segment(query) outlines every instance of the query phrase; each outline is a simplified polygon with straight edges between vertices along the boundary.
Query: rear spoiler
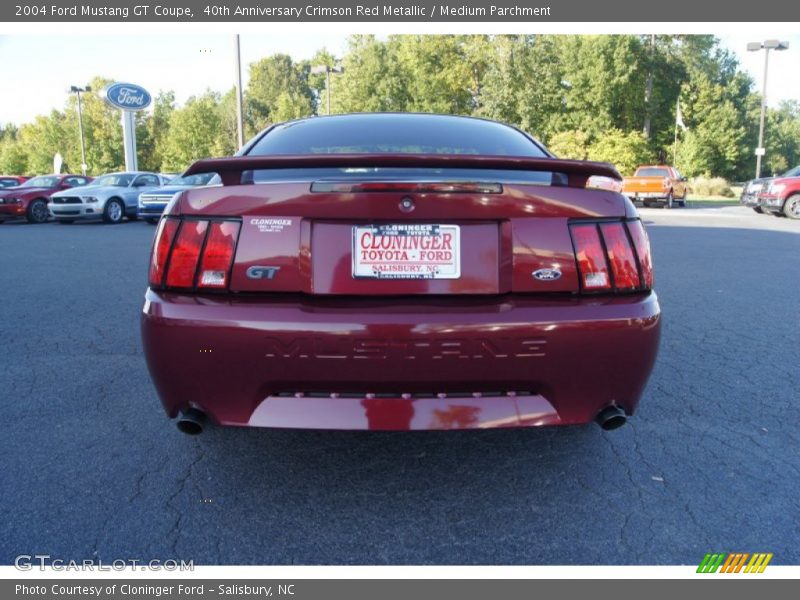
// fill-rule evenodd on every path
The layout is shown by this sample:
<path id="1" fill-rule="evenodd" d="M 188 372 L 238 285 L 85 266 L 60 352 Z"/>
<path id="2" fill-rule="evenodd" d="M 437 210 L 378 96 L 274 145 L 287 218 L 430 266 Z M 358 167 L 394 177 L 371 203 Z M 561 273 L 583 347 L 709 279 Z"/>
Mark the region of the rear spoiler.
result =
<path id="1" fill-rule="evenodd" d="M 621 181 L 622 177 L 613 165 L 608 163 L 547 158 L 504 156 L 429 154 L 314 154 L 310 155 L 284 155 L 250 156 L 203 159 L 192 164 L 184 174 L 217 173 L 225 186 L 241 184 L 242 173 L 250 170 L 271 169 L 327 167 L 336 168 L 359 167 L 374 167 L 465 168 L 557 172 L 567 175 L 568 186 L 583 188 L 591 176 L 603 177 Z"/>

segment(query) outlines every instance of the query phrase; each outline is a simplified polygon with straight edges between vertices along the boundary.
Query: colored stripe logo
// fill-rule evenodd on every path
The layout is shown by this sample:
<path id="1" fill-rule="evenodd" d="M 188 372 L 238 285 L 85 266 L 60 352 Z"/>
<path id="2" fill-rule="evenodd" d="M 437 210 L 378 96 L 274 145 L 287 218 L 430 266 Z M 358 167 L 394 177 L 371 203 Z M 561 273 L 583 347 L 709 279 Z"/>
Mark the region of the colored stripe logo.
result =
<path id="1" fill-rule="evenodd" d="M 707 553 L 696 570 L 697 573 L 763 573 L 773 556 L 773 553 Z"/>

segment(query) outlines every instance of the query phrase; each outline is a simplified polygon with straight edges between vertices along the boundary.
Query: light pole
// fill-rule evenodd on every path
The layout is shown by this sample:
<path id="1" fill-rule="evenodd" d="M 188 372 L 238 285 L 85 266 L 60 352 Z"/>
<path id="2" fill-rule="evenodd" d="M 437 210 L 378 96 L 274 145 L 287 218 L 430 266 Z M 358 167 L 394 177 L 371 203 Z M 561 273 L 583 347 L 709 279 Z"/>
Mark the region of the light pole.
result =
<path id="1" fill-rule="evenodd" d="M 82 175 L 86 176 L 87 169 L 85 147 L 82 119 L 82 108 L 81 93 L 91 92 L 91 87 L 88 85 L 82 88 L 77 86 L 71 86 L 69 90 L 70 93 L 75 93 L 77 98 L 77 109 L 79 125 L 79 130 L 81 149 L 81 155 L 82 163 L 81 165 Z"/>
<path id="2" fill-rule="evenodd" d="M 235 35 L 235 70 L 237 114 L 237 125 L 238 147 L 241 148 L 244 144 L 243 108 L 242 82 L 241 65 L 240 42 L 240 38 L 238 34 Z"/>
<path id="3" fill-rule="evenodd" d="M 761 172 L 762 158 L 766 152 L 764 145 L 764 134 L 765 118 L 767 98 L 767 85 L 769 54 L 770 50 L 774 50 L 779 51 L 788 49 L 790 43 L 772 39 L 761 42 L 753 42 L 747 44 L 747 51 L 756 51 L 765 50 L 764 72 L 763 79 L 758 146 L 756 149 L 757 165 L 756 163 L 756 179 L 760 178 Z"/>
<path id="4" fill-rule="evenodd" d="M 330 74 L 332 73 L 343 73 L 344 70 L 342 66 L 338 65 L 331 67 L 327 65 L 319 65 L 311 68 L 311 74 L 318 74 L 325 73 L 326 75 L 327 108 L 327 115 L 331 115 L 331 97 Z"/>

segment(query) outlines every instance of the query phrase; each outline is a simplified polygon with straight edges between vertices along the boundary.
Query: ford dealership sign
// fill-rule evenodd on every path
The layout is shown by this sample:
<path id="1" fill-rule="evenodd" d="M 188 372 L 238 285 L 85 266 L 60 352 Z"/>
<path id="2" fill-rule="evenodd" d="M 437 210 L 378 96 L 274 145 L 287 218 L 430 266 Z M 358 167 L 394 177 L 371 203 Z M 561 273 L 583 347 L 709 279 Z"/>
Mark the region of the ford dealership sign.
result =
<path id="1" fill-rule="evenodd" d="M 103 95 L 107 103 L 113 107 L 128 111 L 136 111 L 144 109 L 150 105 L 151 101 L 151 97 L 150 93 L 140 86 L 134 84 L 124 83 L 114 83 L 107 86 L 103 91 Z"/>

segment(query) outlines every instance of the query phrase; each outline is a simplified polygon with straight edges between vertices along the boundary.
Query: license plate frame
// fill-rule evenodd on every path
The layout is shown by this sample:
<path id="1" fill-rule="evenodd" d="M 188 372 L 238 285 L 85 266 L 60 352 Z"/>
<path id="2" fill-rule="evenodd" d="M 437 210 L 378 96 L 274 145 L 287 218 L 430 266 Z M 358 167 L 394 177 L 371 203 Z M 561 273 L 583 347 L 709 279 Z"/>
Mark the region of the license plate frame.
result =
<path id="1" fill-rule="evenodd" d="M 417 223 L 378 224 L 354 225 L 352 229 L 352 277 L 356 279 L 377 280 L 446 280 L 459 279 L 461 275 L 461 229 L 460 225 Z M 364 234 L 371 234 L 371 238 L 363 238 Z M 398 240 L 384 242 L 384 238 Z"/>

